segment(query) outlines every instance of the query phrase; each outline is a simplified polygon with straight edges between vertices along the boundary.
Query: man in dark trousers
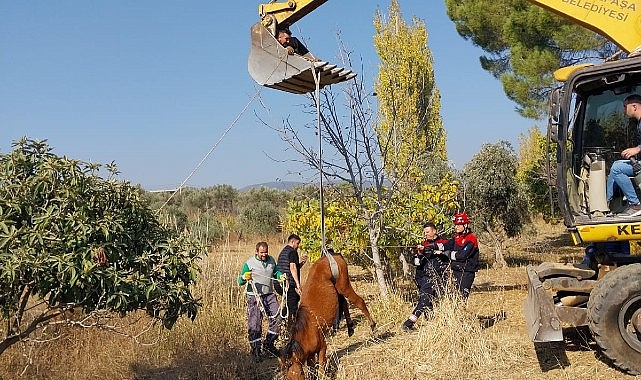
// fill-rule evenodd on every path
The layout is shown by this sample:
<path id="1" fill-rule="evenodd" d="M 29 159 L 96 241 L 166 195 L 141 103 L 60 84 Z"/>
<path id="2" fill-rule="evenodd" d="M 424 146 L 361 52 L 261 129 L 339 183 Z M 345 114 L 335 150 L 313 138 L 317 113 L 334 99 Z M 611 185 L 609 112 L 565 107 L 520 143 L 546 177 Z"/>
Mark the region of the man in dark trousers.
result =
<path id="1" fill-rule="evenodd" d="M 635 217 L 641 215 L 641 203 L 635 191 L 635 186 L 629 177 L 637 176 L 633 166 L 634 162 L 630 160 L 641 153 L 641 145 L 637 145 L 623 150 L 621 153 L 622 160 L 616 160 L 612 165 L 606 181 L 606 196 L 608 203 L 613 200 L 615 188 L 620 188 L 624 195 L 628 203 L 628 208 L 617 215 L 624 217 Z M 633 94 L 626 97 L 623 102 L 624 115 L 637 121 L 637 127 L 635 132 L 637 144 L 641 144 L 641 95 L 637 94 Z"/>
<path id="2" fill-rule="evenodd" d="M 287 275 L 289 285 L 286 293 L 288 313 L 287 326 L 290 327 L 295 318 L 302 289 L 300 278 L 300 270 L 307 260 L 307 256 L 299 257 L 298 250 L 301 239 L 297 234 L 291 234 L 288 238 L 287 244 L 280 253 L 277 261 L 278 269 Z"/>
<path id="3" fill-rule="evenodd" d="M 273 280 L 283 281 L 285 276 L 278 270 L 276 261 L 269 254 L 267 242 L 262 241 L 256 244 L 256 254 L 246 261 L 239 276 L 237 281 L 239 285 L 246 285 L 248 325 L 248 337 L 253 356 L 256 362 L 261 362 L 261 345 L 263 316 L 267 319 L 269 324 L 267 334 L 262 346 L 270 354 L 277 357 L 279 352 L 275 345 L 280 329 L 281 319 L 278 313 L 278 301 L 276 296 L 273 292 Z"/>
<path id="4" fill-rule="evenodd" d="M 416 253 L 413 258 L 412 263 L 416 266 L 415 277 L 415 282 L 419 291 L 419 299 L 417 305 L 402 326 L 403 331 L 410 331 L 414 329 L 414 324 L 423 313 L 432 309 L 434 300 L 436 299 L 442 285 L 443 274 L 448 265 L 448 259 L 444 256 L 434 254 L 434 251 L 443 250 L 447 240 L 439 236 L 436 227 L 431 221 L 423 225 L 424 241 L 415 247 Z"/>
<path id="5" fill-rule="evenodd" d="M 479 264 L 479 252 L 478 241 L 476 237 L 472 232 L 470 226 L 471 222 L 467 213 L 456 213 L 452 219 L 455 228 L 455 232 L 453 236 L 445 245 L 443 253 L 450 259 L 450 268 L 457 287 L 464 299 L 468 298 Z"/>

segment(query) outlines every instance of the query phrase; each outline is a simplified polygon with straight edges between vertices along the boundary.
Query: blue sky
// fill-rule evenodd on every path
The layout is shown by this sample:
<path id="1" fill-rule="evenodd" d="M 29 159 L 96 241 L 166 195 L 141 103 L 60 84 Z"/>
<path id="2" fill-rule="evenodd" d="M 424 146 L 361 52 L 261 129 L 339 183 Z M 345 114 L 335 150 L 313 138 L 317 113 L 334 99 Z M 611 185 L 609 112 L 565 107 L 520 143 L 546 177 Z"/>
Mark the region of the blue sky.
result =
<path id="1" fill-rule="evenodd" d="M 262 103 L 250 101 L 260 88 L 247 73 L 247 58 L 250 44 L 249 29 L 258 19 L 257 10 L 259 2 L 174 1 L 156 0 L 93 2 L 69 0 L 65 1 L 7 1 L 0 3 L 0 153 L 10 152 L 12 142 L 23 136 L 48 140 L 56 154 L 86 161 L 108 163 L 114 160 L 121 172 L 120 177 L 150 190 L 177 187 L 192 173 L 186 185 L 200 187 L 227 184 L 237 187 L 278 180 L 310 181 L 310 174 L 293 162 L 285 144 L 275 132 L 259 122 L 257 114 L 275 124 L 289 116 L 298 117 L 305 97 L 266 88 L 260 92 Z M 401 10 L 408 23 L 413 15 L 424 20 L 428 31 L 428 44 L 434 58 L 437 85 L 442 92 L 442 117 L 448 136 L 448 154 L 455 166 L 460 169 L 477 152 L 483 143 L 508 139 L 518 149 L 518 137 L 538 122 L 519 117 L 513 103 L 507 99 L 498 80 L 480 68 L 478 56 L 483 52 L 460 37 L 445 12 L 444 2 L 435 0 L 400 0 Z M 294 25 L 291 30 L 317 55 L 330 62 L 337 62 L 337 33 L 354 54 L 363 58 L 363 72 L 359 72 L 371 87 L 379 63 L 373 47 L 373 17 L 377 8 L 387 12 L 389 1 L 329 1 Z M 209 157 L 193 172 L 207 153 L 218 143 Z"/>

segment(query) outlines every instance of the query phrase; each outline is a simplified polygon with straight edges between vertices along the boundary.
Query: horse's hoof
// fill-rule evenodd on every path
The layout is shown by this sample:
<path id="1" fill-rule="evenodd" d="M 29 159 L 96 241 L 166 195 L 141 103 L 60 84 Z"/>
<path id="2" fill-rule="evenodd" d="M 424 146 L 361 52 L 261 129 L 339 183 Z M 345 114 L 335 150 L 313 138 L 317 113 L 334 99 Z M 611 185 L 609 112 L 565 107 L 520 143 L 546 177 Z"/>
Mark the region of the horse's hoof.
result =
<path id="1" fill-rule="evenodd" d="M 348 327 L 348 337 L 351 337 L 354 333 L 355 331 L 353 327 Z"/>

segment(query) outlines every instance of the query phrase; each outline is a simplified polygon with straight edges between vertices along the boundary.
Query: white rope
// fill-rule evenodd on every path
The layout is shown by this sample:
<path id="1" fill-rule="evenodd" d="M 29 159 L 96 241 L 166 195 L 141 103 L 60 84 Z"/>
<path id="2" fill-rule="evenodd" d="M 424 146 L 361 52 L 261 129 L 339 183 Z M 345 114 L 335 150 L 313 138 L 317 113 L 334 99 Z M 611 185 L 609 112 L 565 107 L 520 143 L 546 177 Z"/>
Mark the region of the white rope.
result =
<path id="1" fill-rule="evenodd" d="M 182 182 L 176 190 L 172 193 L 161 207 L 157 211 L 162 210 L 178 192 L 180 192 L 187 182 L 195 173 L 202 165 L 213 152 L 228 133 L 236 124 L 241 117 L 245 112 L 249 106 L 258 96 L 262 92 L 262 87 L 259 88 L 228 127 L 223 133 L 216 143 L 212 146 L 202 159 Z"/>
<path id="2" fill-rule="evenodd" d="M 266 318 L 271 319 L 279 317 L 283 318 L 287 318 L 289 311 L 286 303 L 287 299 L 287 293 L 289 285 L 287 278 L 283 282 L 283 295 L 280 302 L 279 307 L 275 315 L 271 316 L 266 312 L 261 296 L 259 293 L 253 280 L 247 280 L 248 286 L 251 286 L 253 294 L 255 297 L 260 311 Z M 269 277 L 272 280 L 278 280 L 273 278 Z M 283 315 L 283 310 L 286 312 Z"/>
<path id="3" fill-rule="evenodd" d="M 286 278 L 284 282 L 283 280 L 283 292 L 279 306 L 279 314 L 283 320 L 287 319 L 289 315 L 289 309 L 287 303 L 287 297 L 289 285 L 289 282 Z"/>

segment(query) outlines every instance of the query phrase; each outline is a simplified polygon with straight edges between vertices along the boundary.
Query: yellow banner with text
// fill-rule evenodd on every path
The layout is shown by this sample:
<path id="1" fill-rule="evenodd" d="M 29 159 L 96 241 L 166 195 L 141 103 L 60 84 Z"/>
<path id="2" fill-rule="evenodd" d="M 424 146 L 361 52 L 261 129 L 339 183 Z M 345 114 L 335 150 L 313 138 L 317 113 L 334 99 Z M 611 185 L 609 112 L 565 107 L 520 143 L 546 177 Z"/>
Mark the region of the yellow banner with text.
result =
<path id="1" fill-rule="evenodd" d="M 529 0 L 530 2 L 550 10 L 574 21 L 581 25 L 598 33 L 608 38 L 628 53 L 641 47 L 641 0 Z"/>

